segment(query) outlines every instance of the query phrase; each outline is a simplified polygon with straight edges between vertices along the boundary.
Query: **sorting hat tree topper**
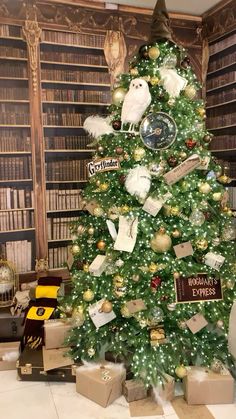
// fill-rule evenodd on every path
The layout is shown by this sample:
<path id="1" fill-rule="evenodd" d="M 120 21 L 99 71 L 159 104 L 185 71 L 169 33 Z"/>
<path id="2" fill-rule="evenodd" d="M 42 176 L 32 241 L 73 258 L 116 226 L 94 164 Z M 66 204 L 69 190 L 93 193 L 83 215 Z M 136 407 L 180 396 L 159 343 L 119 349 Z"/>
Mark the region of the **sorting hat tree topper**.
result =
<path id="1" fill-rule="evenodd" d="M 148 385 L 154 383 L 166 373 L 182 378 L 188 365 L 200 364 L 214 367 L 215 359 L 229 365 L 231 361 L 227 346 L 227 336 L 229 313 L 236 296 L 235 287 L 235 260 L 231 219 L 232 213 L 228 206 L 224 185 L 229 179 L 221 174 L 221 168 L 217 165 L 208 148 L 212 137 L 205 127 L 205 111 L 203 101 L 196 98 L 199 86 L 185 51 L 173 42 L 169 28 L 169 20 L 164 1 L 157 1 L 152 21 L 150 42 L 140 48 L 139 53 L 132 60 L 128 74 L 121 74 L 117 85 L 113 92 L 113 101 L 106 119 L 93 117 L 85 124 L 87 130 L 93 134 L 97 142 L 94 158 L 88 165 L 90 179 L 84 191 L 84 206 L 90 211 L 90 215 L 83 215 L 72 227 L 73 246 L 72 251 L 74 259 L 71 270 L 73 285 L 72 293 L 61 302 L 61 317 L 72 317 L 74 324 L 68 343 L 72 346 L 72 356 L 76 359 L 98 359 L 102 348 L 129 359 L 134 376 L 140 378 Z M 139 102 L 139 95 L 142 88 L 144 100 Z M 99 131 L 96 121 L 100 121 L 103 128 Z"/>

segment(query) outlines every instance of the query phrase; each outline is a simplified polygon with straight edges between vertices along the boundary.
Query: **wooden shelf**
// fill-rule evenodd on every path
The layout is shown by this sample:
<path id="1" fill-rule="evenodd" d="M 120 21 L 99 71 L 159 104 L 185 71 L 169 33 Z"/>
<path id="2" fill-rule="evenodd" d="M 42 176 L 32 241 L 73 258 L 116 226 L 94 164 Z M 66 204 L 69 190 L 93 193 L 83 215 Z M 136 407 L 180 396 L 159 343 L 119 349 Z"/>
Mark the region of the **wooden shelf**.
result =
<path id="1" fill-rule="evenodd" d="M 232 124 L 234 125 L 227 125 L 222 127 L 208 128 L 206 129 L 209 131 L 223 130 L 226 129 L 236 128 L 236 124 Z"/>
<path id="2" fill-rule="evenodd" d="M 78 45 L 66 43 L 61 43 L 49 41 L 41 41 L 41 46 L 46 45 L 56 46 L 72 48 L 79 49 L 93 50 L 102 51 L 102 53 L 104 49 L 102 47 L 86 46 L 82 45 Z"/>
<path id="3" fill-rule="evenodd" d="M 0 56 L 0 59 L 5 60 L 21 61 L 27 62 L 27 58 L 17 57 L 12 57 Z"/>
<path id="4" fill-rule="evenodd" d="M 27 228 L 23 229 L 9 230 L 2 231 L 4 230 L 0 231 L 0 234 L 4 234 L 15 233 L 24 232 L 35 231 L 35 228 Z"/>
<path id="5" fill-rule="evenodd" d="M 5 124 L 1 124 L 0 122 L 0 128 L 4 127 L 3 128 L 7 127 L 16 128 L 30 128 L 30 125 L 19 125 Z"/>
<path id="6" fill-rule="evenodd" d="M 0 103 L 29 103 L 29 100 L 17 99 L 0 99 Z"/>
<path id="7" fill-rule="evenodd" d="M 84 129 L 83 126 L 68 126 L 70 125 L 66 126 L 50 125 L 45 125 L 42 127 L 47 129 L 50 128 L 68 129 Z"/>
<path id="8" fill-rule="evenodd" d="M 48 243 L 64 242 L 72 242 L 72 238 L 66 238 L 64 239 L 54 239 L 48 240 Z"/>
<path id="9" fill-rule="evenodd" d="M 46 184 L 66 184 L 75 183 L 79 183 L 83 184 L 88 182 L 88 180 L 67 180 L 65 181 L 46 181 Z"/>
<path id="10" fill-rule="evenodd" d="M 52 84 L 56 85 L 57 84 L 77 86 L 79 85 L 84 86 L 104 87 L 112 88 L 110 84 L 100 83 L 89 83 L 81 82 L 71 81 L 67 81 L 45 80 L 41 80 L 41 83 L 44 84 Z"/>
<path id="11" fill-rule="evenodd" d="M 108 66 L 104 65 L 95 64 L 97 65 L 91 64 L 87 64 L 75 63 L 59 62 L 43 60 L 41 60 L 41 64 L 49 64 L 55 66 L 61 65 L 62 66 L 69 66 L 78 67 L 95 68 L 99 68 L 108 70 Z"/>
<path id="12" fill-rule="evenodd" d="M 210 58 L 218 54 L 222 54 L 222 52 L 230 52 L 227 50 L 233 49 L 235 47 L 235 43 L 233 43 L 231 44 L 226 46 L 222 46 L 222 48 L 221 48 L 217 51 L 213 53 L 210 53 Z"/>
<path id="13" fill-rule="evenodd" d="M 62 101 L 44 101 L 41 103 L 46 104 L 54 104 L 67 105 L 71 105 L 88 106 L 101 106 L 105 107 L 110 106 L 110 103 L 106 103 L 90 102 L 86 102 Z"/>
<path id="14" fill-rule="evenodd" d="M 9 40 L 7 39 L 11 40 L 15 40 L 23 42 L 25 45 L 25 41 L 20 37 L 6 36 L 0 36 L 0 39 L 4 39 Z"/>
<path id="15" fill-rule="evenodd" d="M 76 208 L 74 209 L 63 209 L 51 210 L 47 210 L 47 214 L 59 213 L 66 212 L 84 212 L 84 210 Z"/>
<path id="16" fill-rule="evenodd" d="M 32 179 L 8 179 L 6 180 L 0 180 L 0 184 L 7 183 L 27 183 L 32 182 Z"/>
<path id="17" fill-rule="evenodd" d="M 226 102 L 219 103 L 214 105 L 206 106 L 206 110 L 216 108 L 216 107 L 227 106 L 225 105 L 236 103 L 236 99 L 231 100 Z"/>
<path id="18" fill-rule="evenodd" d="M 210 93 L 218 90 L 223 89 L 226 87 L 230 86 L 234 84 L 236 84 L 236 80 L 235 80 L 233 81 L 232 81 L 223 85 L 218 86 L 210 89 L 206 91 L 206 93 Z"/>
<path id="19" fill-rule="evenodd" d="M 31 155 L 31 152 L 29 151 L 0 151 L 0 155 Z"/>
<path id="20" fill-rule="evenodd" d="M 7 77 L 3 76 L 0 76 L 0 80 L 6 80 L 13 81 L 11 80 L 18 81 L 27 81 L 30 79 L 26 78 L 15 77 L 5 76 Z"/>
<path id="21" fill-rule="evenodd" d="M 223 72 L 231 67 L 235 67 L 234 66 L 236 67 L 236 62 L 234 62 L 229 64 L 228 64 L 217 69 L 212 71 L 207 74 L 207 78 L 209 76 L 211 76 L 219 72 Z"/>
<path id="22" fill-rule="evenodd" d="M 28 207 L 30 208 L 18 208 L 4 209 L 0 209 L 0 212 L 5 212 L 20 211 L 27 211 L 25 210 L 29 211 L 33 211 L 35 209 L 32 207 Z"/>
<path id="23" fill-rule="evenodd" d="M 45 150 L 45 153 L 50 154 L 76 154 L 91 153 L 97 151 L 94 149 L 90 149 L 92 150 L 86 149 L 79 150 L 77 149 L 59 149 L 57 150 Z"/>

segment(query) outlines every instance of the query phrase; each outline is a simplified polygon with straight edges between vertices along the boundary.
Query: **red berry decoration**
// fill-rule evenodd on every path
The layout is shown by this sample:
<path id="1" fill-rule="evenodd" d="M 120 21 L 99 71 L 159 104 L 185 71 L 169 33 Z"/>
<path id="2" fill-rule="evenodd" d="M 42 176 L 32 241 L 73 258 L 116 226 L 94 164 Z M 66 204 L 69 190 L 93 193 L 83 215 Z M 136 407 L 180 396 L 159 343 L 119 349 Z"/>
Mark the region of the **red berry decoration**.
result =
<path id="1" fill-rule="evenodd" d="M 120 120 L 116 120 L 112 122 L 112 126 L 114 130 L 120 130 L 121 128 L 121 121 Z"/>
<path id="2" fill-rule="evenodd" d="M 170 167 L 175 167 L 177 165 L 178 161 L 176 157 L 174 156 L 170 156 L 167 160 L 168 163 Z"/>
<path id="3" fill-rule="evenodd" d="M 192 150 L 196 145 L 197 143 L 197 141 L 191 138 L 190 138 L 186 140 L 185 143 L 188 149 Z"/>
<path id="4" fill-rule="evenodd" d="M 161 281 L 162 281 L 160 277 L 158 276 L 156 276 L 152 278 L 151 281 L 151 286 L 150 284 L 152 291 L 156 291 L 159 286 L 161 285 Z"/>

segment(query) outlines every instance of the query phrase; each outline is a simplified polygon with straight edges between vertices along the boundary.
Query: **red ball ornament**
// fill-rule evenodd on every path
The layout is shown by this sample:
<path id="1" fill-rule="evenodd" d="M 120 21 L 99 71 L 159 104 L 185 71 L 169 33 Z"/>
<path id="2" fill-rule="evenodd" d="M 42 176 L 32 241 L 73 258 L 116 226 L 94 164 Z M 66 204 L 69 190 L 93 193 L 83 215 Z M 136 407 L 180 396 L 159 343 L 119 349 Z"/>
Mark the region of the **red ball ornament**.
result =
<path id="1" fill-rule="evenodd" d="M 115 120 L 112 122 L 112 126 L 114 130 L 120 130 L 121 128 L 121 121 L 119 120 Z"/>
<path id="2" fill-rule="evenodd" d="M 174 156 L 170 156 L 167 160 L 168 163 L 170 167 L 175 167 L 177 165 L 178 161 L 176 157 Z"/>
<path id="3" fill-rule="evenodd" d="M 188 149 L 192 150 L 196 145 L 197 143 L 197 141 L 191 138 L 190 138 L 186 140 L 185 143 Z"/>
<path id="4" fill-rule="evenodd" d="M 156 277 L 152 277 L 151 282 L 151 286 L 150 284 L 152 291 L 156 292 L 157 288 L 161 285 L 161 281 L 162 281 L 160 277 L 158 276 L 154 276 Z"/>

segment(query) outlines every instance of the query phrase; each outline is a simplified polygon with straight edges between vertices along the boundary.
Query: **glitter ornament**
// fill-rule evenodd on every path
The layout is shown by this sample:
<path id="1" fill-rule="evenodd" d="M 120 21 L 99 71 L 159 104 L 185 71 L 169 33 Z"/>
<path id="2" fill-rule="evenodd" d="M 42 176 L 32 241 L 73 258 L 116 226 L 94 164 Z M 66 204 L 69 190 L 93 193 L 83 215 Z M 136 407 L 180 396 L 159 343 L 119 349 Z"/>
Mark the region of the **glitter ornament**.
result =
<path id="1" fill-rule="evenodd" d="M 127 93 L 125 89 L 121 87 L 117 87 L 112 93 L 112 103 L 117 106 L 119 106 L 124 100 L 126 93 Z"/>
<path id="2" fill-rule="evenodd" d="M 151 77 L 150 82 L 152 86 L 155 86 L 159 84 L 160 83 L 160 79 L 156 76 L 152 76 L 154 77 Z"/>
<path id="3" fill-rule="evenodd" d="M 77 244 L 73 244 L 71 248 L 71 253 L 74 255 L 79 254 L 81 250 L 80 246 Z"/>
<path id="4" fill-rule="evenodd" d="M 148 270 L 150 273 L 154 273 L 157 272 L 158 268 L 158 265 L 152 262 L 149 266 L 148 269 Z"/>
<path id="5" fill-rule="evenodd" d="M 133 316 L 132 315 L 129 311 L 128 307 L 124 304 L 121 308 L 120 310 L 122 317 L 128 318 Z"/>
<path id="6" fill-rule="evenodd" d="M 82 326 L 84 324 L 85 318 L 84 314 L 83 309 L 80 305 L 79 307 L 74 308 L 72 312 L 72 320 L 74 325 L 78 327 Z"/>
<path id="7" fill-rule="evenodd" d="M 210 187 L 209 183 L 205 182 L 203 184 L 202 182 L 199 186 L 199 192 L 200 192 L 204 194 L 208 194 L 211 190 L 211 185 Z"/>
<path id="8" fill-rule="evenodd" d="M 161 308 L 157 307 L 156 307 L 154 308 L 153 308 L 150 314 L 150 318 L 148 320 L 148 324 L 150 327 L 154 327 L 158 325 L 159 323 L 163 322 L 164 314 L 163 310 Z"/>
<path id="9" fill-rule="evenodd" d="M 203 250 L 203 251 L 207 249 L 208 245 L 208 241 L 205 239 L 200 239 L 198 240 L 197 240 L 195 244 L 197 249 L 202 250 Z"/>
<path id="10" fill-rule="evenodd" d="M 85 263 L 87 264 L 83 264 L 83 271 L 85 272 L 89 272 L 89 264 Z"/>
<path id="11" fill-rule="evenodd" d="M 77 231 L 78 235 L 83 235 L 86 229 L 82 224 L 78 226 Z"/>
<path id="12" fill-rule="evenodd" d="M 83 297 L 84 301 L 89 302 L 93 300 L 94 298 L 94 292 L 90 289 L 86 290 L 83 294 Z"/>
<path id="13" fill-rule="evenodd" d="M 220 192 L 217 192 L 213 193 L 212 197 L 215 202 L 216 200 L 216 202 L 221 200 L 222 196 L 222 193 Z"/>
<path id="14" fill-rule="evenodd" d="M 107 191 L 109 188 L 109 183 L 101 183 L 99 187 L 99 189 L 103 192 Z"/>
<path id="15" fill-rule="evenodd" d="M 155 60 L 159 57 L 160 53 L 160 51 L 158 47 L 154 46 L 152 47 L 148 50 L 148 55 L 150 59 Z"/>
<path id="16" fill-rule="evenodd" d="M 187 85 L 185 89 L 184 90 L 184 94 L 188 99 L 192 100 L 196 95 L 196 91 L 195 87 L 191 85 Z"/>
<path id="17" fill-rule="evenodd" d="M 141 161 L 144 157 L 146 153 L 145 149 L 140 147 L 139 147 L 135 149 L 134 149 L 133 153 L 133 157 L 135 161 Z"/>
<path id="18" fill-rule="evenodd" d="M 95 207 L 93 211 L 94 216 L 99 217 L 100 217 L 104 215 L 104 212 L 102 208 L 100 207 Z"/>
<path id="19" fill-rule="evenodd" d="M 193 210 L 189 218 L 190 221 L 192 225 L 197 226 L 201 226 L 205 221 L 205 217 L 203 212 L 196 208 L 196 209 Z"/>
<path id="20" fill-rule="evenodd" d="M 165 173 L 165 169 L 166 163 L 164 162 L 160 162 L 159 164 L 157 163 L 151 163 L 148 167 L 150 173 L 152 177 L 158 178 L 159 177 L 163 174 Z"/>
<path id="21" fill-rule="evenodd" d="M 171 237 L 160 229 L 158 232 L 156 232 L 154 236 L 151 240 L 150 245 L 153 251 L 157 253 L 164 253 L 171 249 L 172 242 Z"/>

